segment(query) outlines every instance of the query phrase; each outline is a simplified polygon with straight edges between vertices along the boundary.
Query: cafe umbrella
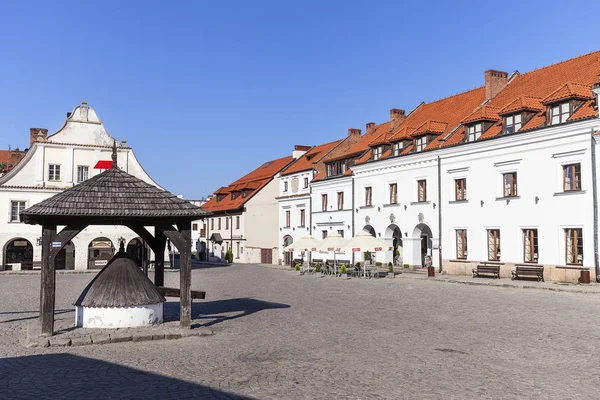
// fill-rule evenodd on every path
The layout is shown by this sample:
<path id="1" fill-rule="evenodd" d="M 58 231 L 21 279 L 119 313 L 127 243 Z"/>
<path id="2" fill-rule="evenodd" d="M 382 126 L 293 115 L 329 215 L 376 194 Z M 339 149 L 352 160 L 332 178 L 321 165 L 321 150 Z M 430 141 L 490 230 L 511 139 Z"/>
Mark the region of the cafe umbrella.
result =
<path id="1" fill-rule="evenodd" d="M 368 232 L 362 231 L 358 233 L 357 232 L 356 236 L 349 240 L 344 249 L 359 253 L 369 251 L 369 252 L 384 251 L 391 251 L 392 247 L 380 239 L 373 236 Z M 366 275 L 366 268 L 363 262 L 363 276 Z"/>
<path id="2" fill-rule="evenodd" d="M 335 233 L 328 236 L 320 242 L 318 248 L 320 251 L 333 252 L 334 256 L 334 268 L 337 275 L 337 269 L 335 265 L 336 263 L 336 254 L 344 251 L 347 246 L 348 240 L 342 237 L 340 234 Z"/>
<path id="3" fill-rule="evenodd" d="M 308 252 L 317 251 L 317 248 L 320 242 L 320 241 L 310 234 L 306 236 L 302 237 L 295 242 L 284 248 L 284 252 L 295 252 L 293 251 Z"/>

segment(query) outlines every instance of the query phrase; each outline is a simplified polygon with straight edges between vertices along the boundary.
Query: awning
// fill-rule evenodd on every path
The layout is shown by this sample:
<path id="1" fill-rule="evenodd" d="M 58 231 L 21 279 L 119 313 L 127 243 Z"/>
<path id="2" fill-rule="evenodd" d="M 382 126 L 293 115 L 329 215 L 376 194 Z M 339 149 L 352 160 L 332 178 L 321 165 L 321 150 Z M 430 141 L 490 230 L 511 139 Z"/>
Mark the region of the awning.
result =
<path id="1" fill-rule="evenodd" d="M 94 169 L 111 169 L 112 167 L 112 161 L 108 160 L 101 160 L 97 162 L 97 163 L 94 167 Z"/>
<path id="2" fill-rule="evenodd" d="M 221 244 L 223 241 L 222 236 L 219 234 L 221 233 L 213 233 L 210 238 L 211 241 L 216 243 Z"/>

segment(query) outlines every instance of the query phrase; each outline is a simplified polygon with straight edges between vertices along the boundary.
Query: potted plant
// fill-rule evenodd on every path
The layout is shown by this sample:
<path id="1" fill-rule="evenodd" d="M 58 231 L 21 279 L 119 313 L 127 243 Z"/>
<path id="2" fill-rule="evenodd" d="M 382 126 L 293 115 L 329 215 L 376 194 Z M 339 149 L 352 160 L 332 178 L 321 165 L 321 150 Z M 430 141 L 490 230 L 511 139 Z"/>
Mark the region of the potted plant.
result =
<path id="1" fill-rule="evenodd" d="M 346 264 L 343 264 L 340 269 L 340 274 L 343 280 L 344 279 L 348 279 L 347 273 L 347 269 L 345 265 Z"/>
<path id="2" fill-rule="evenodd" d="M 404 268 L 408 269 L 410 266 L 409 264 L 404 264 L 404 266 L 403 264 Z"/>
<path id="3" fill-rule="evenodd" d="M 300 264 L 296 264 L 294 270 L 295 268 L 296 274 L 297 275 L 301 275 L 301 266 Z"/>
<path id="4" fill-rule="evenodd" d="M 321 267 L 322 267 L 321 263 L 317 263 L 316 265 L 315 272 L 315 276 L 320 278 L 322 274 L 321 273 Z"/>
<path id="5" fill-rule="evenodd" d="M 388 265 L 388 277 L 390 278 L 394 278 L 395 274 L 394 273 L 394 268 L 392 262 L 389 262 Z"/>
<path id="6" fill-rule="evenodd" d="M 233 259 L 233 253 L 231 249 L 228 249 L 225 254 L 225 259 L 228 263 L 232 263 Z"/>

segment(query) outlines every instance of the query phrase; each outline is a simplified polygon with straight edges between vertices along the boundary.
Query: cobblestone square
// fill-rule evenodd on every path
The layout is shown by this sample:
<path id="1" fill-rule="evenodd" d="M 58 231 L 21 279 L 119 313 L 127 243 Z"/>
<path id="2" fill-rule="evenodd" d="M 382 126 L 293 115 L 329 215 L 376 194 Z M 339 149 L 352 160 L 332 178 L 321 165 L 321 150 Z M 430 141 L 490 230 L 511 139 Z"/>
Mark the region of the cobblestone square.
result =
<path id="1" fill-rule="evenodd" d="M 600 379 L 597 357 L 600 294 L 574 293 L 519 288 L 461 285 L 413 278 L 405 274 L 393 279 L 365 280 L 297 276 L 291 271 L 248 265 L 195 268 L 191 287 L 208 292 L 206 300 L 193 302 L 193 324 L 214 329 L 214 336 L 56 348 L 26 348 L 23 344 L 27 322 L 38 317 L 40 276 L 35 274 L 0 276 L 0 399 L 83 399 L 106 398 L 156 399 L 217 398 L 298 399 L 448 399 L 596 398 Z M 65 274 L 57 276 L 57 319 L 63 322 L 75 318 L 72 304 L 94 274 Z M 179 274 L 167 272 L 166 285 L 178 287 Z M 178 304 L 169 298 L 168 311 L 176 312 Z"/>

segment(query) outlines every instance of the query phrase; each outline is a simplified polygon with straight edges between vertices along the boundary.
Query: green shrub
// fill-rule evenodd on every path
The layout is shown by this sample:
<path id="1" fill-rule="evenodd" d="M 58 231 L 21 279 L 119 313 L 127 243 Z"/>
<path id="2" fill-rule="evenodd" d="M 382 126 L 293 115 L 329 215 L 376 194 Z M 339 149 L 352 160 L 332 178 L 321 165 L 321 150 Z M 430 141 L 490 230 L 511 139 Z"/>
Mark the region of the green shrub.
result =
<path id="1" fill-rule="evenodd" d="M 321 272 L 321 263 L 317 263 L 316 266 L 315 271 L 317 272 Z"/>
<path id="2" fill-rule="evenodd" d="M 370 251 L 365 251 L 364 254 L 364 261 L 366 262 L 370 261 L 371 253 Z"/>
<path id="3" fill-rule="evenodd" d="M 197 255 L 196 251 L 192 251 L 191 254 L 191 258 L 195 259 L 196 257 L 196 253 Z"/>
<path id="4" fill-rule="evenodd" d="M 404 264 L 404 268 L 409 268 L 410 267 L 409 264 Z"/>
<path id="5" fill-rule="evenodd" d="M 231 249 L 228 249 L 225 254 L 225 260 L 229 262 L 230 264 L 233 260 L 233 253 Z"/>
<path id="6" fill-rule="evenodd" d="M 382 266 L 382 262 L 376 262 L 375 265 L 378 266 Z"/>
<path id="7" fill-rule="evenodd" d="M 393 265 L 390 261 L 388 264 L 388 272 L 393 273 L 394 271 Z"/>
<path id="8" fill-rule="evenodd" d="M 295 266 L 295 270 L 298 271 L 300 271 L 301 266 L 299 265 L 301 264 L 296 264 Z"/>
<path id="9" fill-rule="evenodd" d="M 342 265 L 340 269 L 340 274 L 345 274 L 347 273 L 347 269 L 345 265 Z"/>

